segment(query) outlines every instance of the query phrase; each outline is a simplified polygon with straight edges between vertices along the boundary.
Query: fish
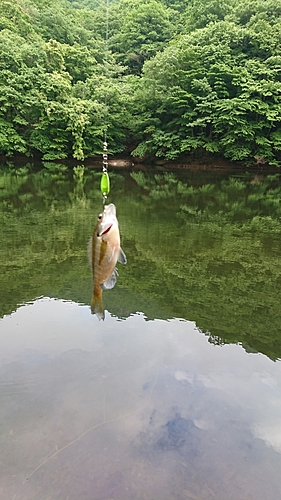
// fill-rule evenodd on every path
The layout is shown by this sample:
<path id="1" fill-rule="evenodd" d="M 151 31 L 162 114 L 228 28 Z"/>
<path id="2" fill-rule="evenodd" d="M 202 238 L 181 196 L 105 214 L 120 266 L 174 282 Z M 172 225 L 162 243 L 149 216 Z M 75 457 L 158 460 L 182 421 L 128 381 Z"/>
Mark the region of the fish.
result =
<path id="1" fill-rule="evenodd" d="M 88 245 L 88 257 L 93 276 L 93 293 L 91 303 L 91 313 L 96 314 L 99 320 L 104 320 L 105 315 L 102 298 L 102 294 L 103 290 L 112 289 L 116 283 L 118 272 L 116 267 L 117 261 L 123 264 L 127 264 L 127 258 L 120 245 L 120 239 L 119 226 L 116 214 L 116 206 L 112 203 L 104 206 L 103 212 L 99 214 L 96 225 Z"/>

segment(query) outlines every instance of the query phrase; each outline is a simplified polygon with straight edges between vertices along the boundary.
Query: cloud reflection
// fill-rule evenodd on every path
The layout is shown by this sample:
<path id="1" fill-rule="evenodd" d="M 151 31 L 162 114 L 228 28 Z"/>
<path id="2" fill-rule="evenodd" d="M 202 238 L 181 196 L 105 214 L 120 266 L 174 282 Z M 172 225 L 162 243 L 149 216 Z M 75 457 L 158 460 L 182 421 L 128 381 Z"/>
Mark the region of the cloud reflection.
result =
<path id="1" fill-rule="evenodd" d="M 260 354 L 247 354 L 240 345 L 215 346 L 210 344 L 207 337 L 197 330 L 195 323 L 176 319 L 168 321 L 146 321 L 141 312 L 121 322 L 111 316 L 102 324 L 90 314 L 88 308 L 75 303 L 43 298 L 19 309 L 0 321 L 1 353 L 1 406 L 3 466 L 3 498 L 39 498 L 37 491 L 44 487 L 44 495 L 54 495 L 58 488 L 71 499 L 136 498 L 136 491 L 144 491 L 149 498 L 192 498 L 224 500 L 229 497 L 240 500 L 242 490 L 245 498 L 269 499 L 268 490 L 276 499 L 280 493 L 281 441 L 281 365 Z M 21 493 L 23 481 L 33 471 L 32 475 Z M 14 479 L 11 487 L 11 460 Z"/>

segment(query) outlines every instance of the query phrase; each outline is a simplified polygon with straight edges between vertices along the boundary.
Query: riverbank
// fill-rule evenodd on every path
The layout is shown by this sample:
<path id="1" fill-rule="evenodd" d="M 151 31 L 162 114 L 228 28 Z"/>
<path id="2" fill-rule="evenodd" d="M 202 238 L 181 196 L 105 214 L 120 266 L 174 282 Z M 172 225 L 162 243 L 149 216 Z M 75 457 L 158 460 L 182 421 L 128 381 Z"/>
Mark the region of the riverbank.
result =
<path id="1" fill-rule="evenodd" d="M 280 171 L 279 167 L 272 165 L 258 158 L 253 160 L 253 162 L 231 161 L 221 157 L 209 156 L 205 155 L 200 157 L 196 155 L 182 155 L 179 159 L 173 160 L 168 160 L 156 158 L 135 158 L 129 155 L 117 155 L 111 158 L 109 155 L 108 164 L 110 168 L 130 168 L 140 170 L 146 170 L 155 169 L 165 171 L 170 171 L 179 169 L 198 170 L 209 170 L 240 171 L 263 172 L 263 173 Z M 101 157 L 95 156 L 84 161 L 85 166 L 92 168 L 97 168 L 101 165 L 102 161 Z"/>
<path id="2" fill-rule="evenodd" d="M 141 170 L 149 170 L 154 169 L 162 171 L 170 171 L 179 169 L 198 170 L 209 170 L 240 171 L 262 172 L 264 173 L 279 172 L 280 168 L 259 159 L 255 159 L 251 162 L 231 161 L 221 157 L 210 156 L 204 155 L 200 157 L 197 155 L 183 155 L 179 158 L 175 160 L 168 160 L 157 158 L 135 158 L 127 154 L 121 154 L 108 157 L 108 164 L 109 168 Z M 32 163 L 36 165 L 43 164 L 63 164 L 72 167 L 78 164 L 83 165 L 88 168 L 99 169 L 102 165 L 102 155 L 97 155 L 87 158 L 83 161 L 78 161 L 73 158 L 48 161 L 37 158 L 31 158 L 23 156 L 14 156 L 12 157 L 0 156 L 0 163 L 5 164 L 15 163 L 21 166 Z"/>

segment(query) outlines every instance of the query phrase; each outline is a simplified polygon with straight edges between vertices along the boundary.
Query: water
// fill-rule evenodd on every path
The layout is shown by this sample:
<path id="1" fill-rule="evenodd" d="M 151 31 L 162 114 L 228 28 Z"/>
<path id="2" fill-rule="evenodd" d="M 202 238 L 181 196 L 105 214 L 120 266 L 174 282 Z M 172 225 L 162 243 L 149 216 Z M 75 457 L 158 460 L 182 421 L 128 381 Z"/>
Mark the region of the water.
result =
<path id="1" fill-rule="evenodd" d="M 147 172 L 111 171 L 112 191 L 108 201 L 116 203 L 123 247 L 128 259 L 128 266 L 120 266 L 116 288 L 103 293 L 107 319 L 103 323 L 90 314 L 92 280 L 86 257 L 86 246 L 102 204 L 98 189 L 100 173 L 94 170 L 46 164 L 48 168 L 2 166 L 0 178 L 1 218 L 0 423 L 0 492 L 2 500 L 116 500 L 210 500 L 276 500 L 281 495 L 281 343 L 280 326 L 281 256 L 280 179 L 278 175 L 262 175 L 215 172 Z"/>

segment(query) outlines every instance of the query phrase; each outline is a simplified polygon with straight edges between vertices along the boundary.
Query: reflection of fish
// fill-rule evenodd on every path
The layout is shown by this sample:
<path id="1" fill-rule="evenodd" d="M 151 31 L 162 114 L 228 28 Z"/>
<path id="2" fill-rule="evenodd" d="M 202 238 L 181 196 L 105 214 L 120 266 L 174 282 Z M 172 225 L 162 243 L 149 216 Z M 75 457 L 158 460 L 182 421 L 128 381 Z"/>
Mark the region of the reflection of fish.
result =
<path id="1" fill-rule="evenodd" d="M 91 310 L 92 314 L 97 314 L 99 319 L 104 319 L 104 312 L 102 300 L 102 289 L 112 289 L 116 283 L 117 271 L 116 267 L 117 260 L 126 265 L 126 257 L 120 246 L 120 237 L 115 204 L 104 205 L 104 211 L 99 215 L 98 220 L 91 239 L 88 246 L 88 255 L 90 264 L 93 274 L 93 295 L 91 303 Z"/>

